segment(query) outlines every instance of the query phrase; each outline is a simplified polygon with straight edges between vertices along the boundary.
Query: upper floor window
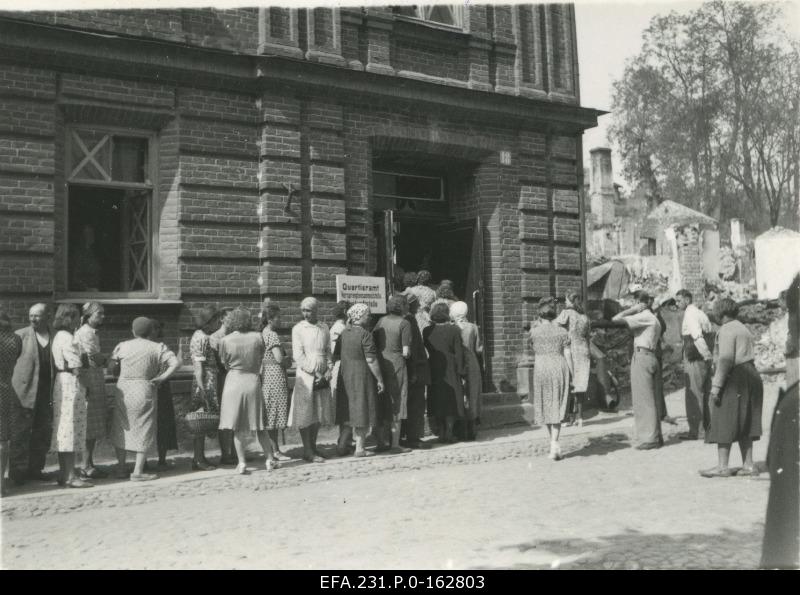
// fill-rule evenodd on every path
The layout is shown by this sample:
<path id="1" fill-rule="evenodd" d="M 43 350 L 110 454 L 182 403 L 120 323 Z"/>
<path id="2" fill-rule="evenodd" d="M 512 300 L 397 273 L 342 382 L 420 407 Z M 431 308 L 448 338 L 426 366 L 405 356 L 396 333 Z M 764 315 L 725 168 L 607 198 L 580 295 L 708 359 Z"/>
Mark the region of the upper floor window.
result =
<path id="1" fill-rule="evenodd" d="M 454 27 L 462 28 L 464 19 L 464 9 L 463 5 L 413 5 L 409 6 L 394 7 L 392 11 L 396 14 L 410 17 L 430 22 L 448 25 Z"/>
<path id="2" fill-rule="evenodd" d="M 67 147 L 66 259 L 67 263 L 67 290 L 72 293 L 90 294 L 101 293 L 128 295 L 132 293 L 139 295 L 153 293 L 153 182 L 151 157 L 153 140 L 150 135 L 91 128 L 73 128 L 68 130 Z"/>

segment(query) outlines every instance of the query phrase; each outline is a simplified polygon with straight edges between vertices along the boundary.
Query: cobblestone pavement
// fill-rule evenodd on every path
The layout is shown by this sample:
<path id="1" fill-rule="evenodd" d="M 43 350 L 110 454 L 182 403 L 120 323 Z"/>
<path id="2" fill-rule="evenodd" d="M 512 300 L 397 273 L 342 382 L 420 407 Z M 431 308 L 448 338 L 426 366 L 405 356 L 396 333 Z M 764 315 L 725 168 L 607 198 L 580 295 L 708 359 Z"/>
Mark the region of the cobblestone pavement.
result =
<path id="1" fill-rule="evenodd" d="M 236 477 L 228 468 L 208 478 L 177 481 L 160 480 L 148 485 L 121 483 L 100 489 L 52 492 L 59 495 L 21 495 L 3 500 L 3 566 L 7 568 L 321 568 L 752 568 L 758 564 L 769 480 L 764 474 L 756 478 L 702 479 L 696 470 L 714 465 L 715 447 L 671 438 L 664 449 L 640 452 L 629 447 L 630 418 L 598 418 L 581 432 L 566 431 L 564 461 L 552 462 L 544 456 L 547 444 L 523 429 L 509 429 L 501 439 L 403 455 L 290 466 L 274 471 Z M 764 460 L 766 440 L 756 444 L 756 460 Z"/>

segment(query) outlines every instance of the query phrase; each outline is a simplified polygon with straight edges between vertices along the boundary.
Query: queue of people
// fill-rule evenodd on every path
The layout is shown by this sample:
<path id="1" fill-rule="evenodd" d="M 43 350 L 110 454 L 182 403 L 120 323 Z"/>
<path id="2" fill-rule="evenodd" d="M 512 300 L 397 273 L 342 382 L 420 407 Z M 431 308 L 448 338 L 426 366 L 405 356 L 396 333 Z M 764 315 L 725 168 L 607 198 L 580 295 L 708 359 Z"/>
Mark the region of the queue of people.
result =
<path id="1" fill-rule="evenodd" d="M 292 353 L 285 354 L 277 330 L 281 316 L 280 307 L 266 299 L 262 310 L 260 333 L 253 330 L 250 310 L 203 306 L 195 317 L 195 331 L 188 344 L 192 367 L 191 412 L 219 422 L 193 433 L 192 470 L 201 471 L 216 468 L 206 457 L 206 438 L 216 436 L 221 448 L 220 465 L 235 465 L 237 473 L 246 474 L 245 445 L 248 435 L 256 434 L 265 455 L 265 469 L 273 470 L 290 457 L 279 450 L 279 432 L 289 427 L 298 429 L 303 443 L 302 459 L 318 464 L 328 457 L 317 445 L 320 426 L 340 426 L 337 455 L 371 456 L 364 446 L 370 429 L 377 442 L 376 452 L 402 453 L 431 446 L 423 440 L 426 413 L 442 442 L 455 442 L 457 432 L 464 439 L 475 439 L 480 413 L 482 343 L 476 326 L 467 320 L 468 305 L 455 299 L 451 284 L 444 280 L 436 290 L 430 287 L 430 274 L 423 270 L 417 275 L 404 275 L 410 286 L 387 300 L 387 313 L 376 321 L 367 305 L 341 302 L 335 308 L 336 319 L 330 329 L 319 317 L 319 302 L 311 296 L 300 303 L 301 320 L 291 329 Z M 161 322 L 138 316 L 131 325 L 132 338 L 118 344 L 109 356 L 102 353 L 99 343 L 106 312 L 100 303 L 90 301 L 81 309 L 73 304 L 59 304 L 51 324 L 47 305 L 35 304 L 29 312 L 29 326 L 13 333 L 8 315 L 0 310 L 0 449 L 3 475 L 10 462 L 9 479 L 16 484 L 49 478 L 43 472 L 47 451 L 59 454 L 58 484 L 72 488 L 90 487 L 108 474 L 94 463 L 97 442 L 108 437 L 117 454 L 115 478 L 149 482 L 159 476 L 153 471 L 168 469 L 167 451 L 178 449 L 176 416 L 168 381 L 181 364 L 164 342 Z M 110 424 L 106 393 L 106 373 L 115 378 Z M 156 470 L 147 466 L 147 454 L 155 447 L 159 456 Z M 295 363 L 295 383 L 290 394 L 287 371 Z M 129 453 L 135 458 L 131 473 L 126 466 Z"/>

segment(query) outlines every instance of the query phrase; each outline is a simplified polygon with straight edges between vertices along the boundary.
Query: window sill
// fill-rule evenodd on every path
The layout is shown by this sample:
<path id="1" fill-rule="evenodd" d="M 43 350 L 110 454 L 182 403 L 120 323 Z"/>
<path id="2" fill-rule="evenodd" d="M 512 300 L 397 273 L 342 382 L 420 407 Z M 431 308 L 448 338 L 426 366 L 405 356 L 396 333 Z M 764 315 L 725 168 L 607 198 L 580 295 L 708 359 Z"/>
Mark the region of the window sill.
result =
<path id="1" fill-rule="evenodd" d="M 116 305 L 125 306 L 130 305 L 153 306 L 181 306 L 184 302 L 181 300 L 169 300 L 154 298 L 108 298 L 94 296 L 90 297 L 65 297 L 54 300 L 58 304 L 83 304 L 89 301 L 94 301 L 104 305 Z"/>

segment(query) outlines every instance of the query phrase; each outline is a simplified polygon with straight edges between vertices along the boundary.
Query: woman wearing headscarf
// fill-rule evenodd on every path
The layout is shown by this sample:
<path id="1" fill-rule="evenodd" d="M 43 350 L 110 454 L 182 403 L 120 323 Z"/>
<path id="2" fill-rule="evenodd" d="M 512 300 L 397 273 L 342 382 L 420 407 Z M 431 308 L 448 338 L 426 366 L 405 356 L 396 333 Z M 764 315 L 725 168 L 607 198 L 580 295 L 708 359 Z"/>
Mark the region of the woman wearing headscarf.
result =
<path id="1" fill-rule="evenodd" d="M 266 457 L 266 469 L 270 470 L 277 467 L 271 443 L 263 424 L 263 408 L 261 388 L 260 372 L 265 350 L 265 344 L 260 334 L 252 331 L 252 324 L 250 312 L 240 306 L 229 313 L 227 324 L 229 332 L 219 343 L 219 353 L 220 361 L 227 371 L 227 375 L 221 398 L 220 429 L 233 431 L 234 446 L 239 462 L 235 471 L 240 474 L 247 474 L 244 440 L 250 432 L 255 432 Z"/>
<path id="2" fill-rule="evenodd" d="M 554 322 L 556 315 L 553 298 L 543 298 L 539 303 L 538 312 L 541 323 L 530 330 L 530 342 L 535 356 L 532 384 L 532 402 L 534 409 L 534 420 L 537 425 L 546 425 L 551 439 L 549 458 L 556 460 L 561 460 L 561 450 L 558 442 L 560 433 L 561 423 L 566 413 L 570 382 L 570 343 L 567 331 Z"/>
<path id="3" fill-rule="evenodd" d="M 267 298 L 262 308 L 261 319 L 262 331 L 261 335 L 264 343 L 264 353 L 261 371 L 262 391 L 264 410 L 264 425 L 276 460 L 286 460 L 290 459 L 279 450 L 278 437 L 278 431 L 286 428 L 288 424 L 289 401 L 288 386 L 285 369 L 287 363 L 291 362 L 284 351 L 279 336 L 276 331 L 280 315 L 279 305 L 271 303 Z"/>
<path id="4" fill-rule="evenodd" d="M 331 366 L 330 361 L 330 335 L 328 326 L 318 320 L 318 301 L 312 297 L 307 297 L 301 303 L 301 313 L 304 319 L 292 328 L 292 340 L 293 356 L 296 366 L 296 375 L 289 417 L 289 424 L 299 429 L 304 448 L 304 459 L 310 462 L 324 462 L 324 458 L 317 448 L 316 442 L 320 425 L 331 425 L 335 423 L 335 408 L 332 401 L 330 389 Z"/>
<path id="5" fill-rule="evenodd" d="M 464 302 L 455 302 L 450 308 L 450 317 L 460 330 L 462 343 L 464 347 L 467 367 L 466 402 L 465 419 L 466 423 L 465 436 L 467 440 L 474 440 L 476 436 L 476 425 L 480 419 L 480 415 L 482 380 L 480 365 L 478 357 L 483 351 L 483 346 L 477 325 L 467 320 L 468 312 L 468 305 Z"/>
<path id="6" fill-rule="evenodd" d="M 337 443 L 337 454 L 344 457 L 352 451 L 353 428 L 347 424 L 346 414 L 347 408 L 346 395 L 342 389 L 340 392 L 339 381 L 341 361 L 333 357 L 333 365 L 331 379 L 331 391 L 336 410 L 336 422 L 339 426 L 339 435 Z M 351 304 L 345 300 L 337 302 L 333 309 L 334 322 L 330 329 L 331 347 L 331 356 L 335 353 L 338 343 L 338 338 L 346 327 L 347 321 L 347 312 Z"/>
<path id="7" fill-rule="evenodd" d="M 158 387 L 177 371 L 180 362 L 164 344 L 149 340 L 153 333 L 152 323 L 149 318 L 139 317 L 132 322 L 132 333 L 134 338 L 117 344 L 112 354 L 109 372 L 118 378 L 114 414 L 112 422 L 111 440 L 116 450 L 118 462 L 117 478 L 126 478 L 126 456 L 128 451 L 136 453 L 133 473 L 129 476 L 131 481 L 144 481 L 157 479 L 158 475 L 146 473 L 144 469 L 147 451 L 155 445 Z"/>
<path id="8" fill-rule="evenodd" d="M 347 310 L 348 324 L 342 331 L 338 338 L 334 358 L 340 362 L 339 389 L 340 401 L 337 405 L 337 414 L 341 420 L 353 429 L 356 443 L 354 457 L 370 456 L 365 449 L 365 439 L 370 427 L 375 427 L 377 423 L 377 402 L 378 394 L 384 392 L 383 378 L 377 358 L 377 352 L 372 334 L 366 329 L 372 312 L 366 304 L 355 304 Z"/>
<path id="9" fill-rule="evenodd" d="M 77 306 L 70 304 L 62 304 L 57 308 L 52 327 L 55 334 L 50 347 L 56 372 L 56 377 L 53 389 L 53 420 L 52 449 L 58 453 L 60 472 L 59 484 L 72 488 L 92 487 L 93 484 L 75 476 L 75 463 L 76 455 L 84 450 L 86 445 L 87 408 L 85 387 L 80 380 L 80 370 L 82 366 L 82 354 L 80 345 L 75 339 L 73 334 L 80 323 L 80 314 Z"/>
<path id="10" fill-rule="evenodd" d="M 448 280 L 444 280 L 440 285 L 436 292 L 436 299 L 432 304 L 444 304 L 449 307 L 457 301 L 452 285 L 452 282 Z"/>
<path id="11" fill-rule="evenodd" d="M 164 470 L 169 468 L 166 456 L 168 450 L 178 450 L 176 421 L 173 398 L 169 382 L 163 382 L 158 386 L 157 399 L 157 421 L 156 442 L 158 457 L 158 468 Z M 173 351 L 169 349 L 163 341 L 163 325 L 159 320 L 151 319 L 152 333 L 149 338 L 163 347 L 167 354 L 161 365 L 161 372 L 165 373 L 172 363 L 178 361 Z"/>
<path id="12" fill-rule="evenodd" d="M 400 423 L 407 418 L 408 388 L 408 376 L 405 361 L 410 357 L 411 329 L 409 322 L 403 318 L 407 307 L 405 296 L 395 295 L 386 301 L 387 314 L 379 319 L 372 331 L 378 353 L 380 366 L 386 389 L 384 393 L 378 396 L 378 424 L 374 431 L 378 441 L 377 452 L 388 450 L 397 454 L 408 452 L 411 450 L 400 445 Z"/>
<path id="13" fill-rule="evenodd" d="M 4 308 L 0 305 L 0 495 L 6 495 L 4 484 L 5 480 L 5 473 L 9 456 L 9 444 L 11 433 L 11 416 L 12 400 L 17 398 L 12 386 L 12 378 L 15 365 L 22 352 L 22 339 L 12 331 L 10 319 Z"/>
<path id="14" fill-rule="evenodd" d="M 98 331 L 104 321 L 104 307 L 97 302 L 89 302 L 83 305 L 82 325 L 75 333 L 74 338 L 80 345 L 84 358 L 84 365 L 81 369 L 81 380 L 86 388 L 87 412 L 87 441 L 81 474 L 84 479 L 96 479 L 106 477 L 106 473 L 94 466 L 93 453 L 97 440 L 106 437 L 107 415 L 105 380 L 105 367 L 108 359 L 101 353 Z"/>
<path id="15" fill-rule="evenodd" d="M 585 314 L 580 294 L 573 292 L 567 294 L 565 298 L 565 307 L 555 320 L 556 324 L 566 329 L 570 340 L 570 352 L 572 376 L 572 395 L 566 412 L 570 417 L 570 424 L 576 421 L 579 427 L 583 426 L 582 411 L 583 404 L 588 387 L 590 367 L 590 354 L 589 341 L 591 329 L 589 318 Z"/>
<path id="16" fill-rule="evenodd" d="M 195 317 L 195 331 L 191 338 L 189 347 L 193 368 L 191 411 L 202 410 L 209 413 L 219 414 L 218 381 L 218 360 L 216 351 L 211 346 L 210 335 L 220 327 L 219 312 L 214 306 L 205 306 Z M 199 435 L 193 438 L 194 453 L 192 464 L 192 470 L 211 470 L 215 468 L 205 458 L 205 436 Z"/>
<path id="17" fill-rule="evenodd" d="M 436 420 L 440 428 L 440 441 L 447 443 L 456 442 L 453 429 L 456 418 L 464 418 L 464 394 L 462 380 L 466 373 L 466 358 L 459 328 L 451 323 L 448 305 L 442 303 L 434 305 L 431 311 L 432 326 L 427 327 L 423 332 L 424 345 L 428 351 L 431 376 L 431 383 L 428 395 L 429 414 Z"/>
<path id="18" fill-rule="evenodd" d="M 738 320 L 738 306 L 731 298 L 722 298 L 714 302 L 714 316 L 721 324 L 715 344 L 715 371 L 709 396 L 710 421 L 705 443 L 717 444 L 718 467 L 699 472 L 703 477 L 729 477 L 735 474 L 728 466 L 732 442 L 738 442 L 744 466 L 735 475 L 759 475 L 753 461 L 753 441 L 760 438 L 762 431 L 763 384 L 754 364 L 754 339 L 747 327 Z"/>

